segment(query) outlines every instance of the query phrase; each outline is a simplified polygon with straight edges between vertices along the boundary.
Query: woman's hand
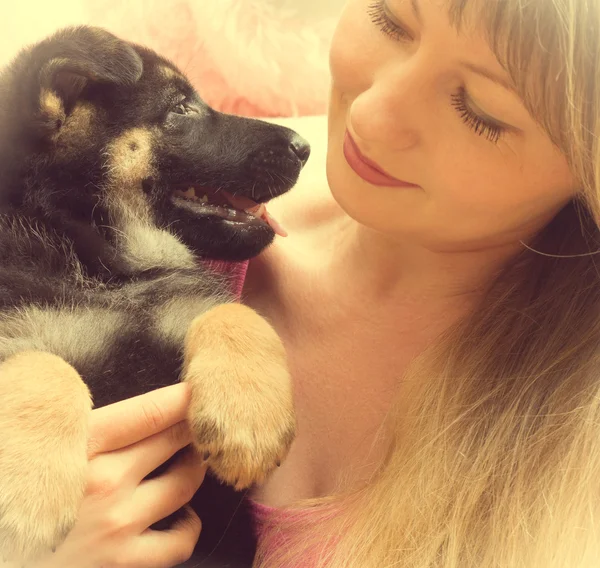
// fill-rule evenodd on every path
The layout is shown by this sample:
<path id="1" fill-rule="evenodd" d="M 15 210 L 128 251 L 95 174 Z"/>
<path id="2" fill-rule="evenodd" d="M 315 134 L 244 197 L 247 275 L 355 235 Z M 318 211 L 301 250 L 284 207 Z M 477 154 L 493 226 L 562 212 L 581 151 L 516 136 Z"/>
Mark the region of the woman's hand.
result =
<path id="1" fill-rule="evenodd" d="M 155 531 L 147 528 L 188 503 L 203 481 L 206 467 L 198 453 L 188 450 L 163 475 L 147 480 L 143 478 L 191 442 L 191 435 L 185 420 L 190 397 L 189 385 L 181 383 L 92 411 L 90 427 L 88 485 L 77 523 L 62 545 L 52 553 L 26 568 L 167 568 L 186 561 L 191 555 L 200 533 L 201 521 L 189 507 L 188 516 L 166 531 Z"/>

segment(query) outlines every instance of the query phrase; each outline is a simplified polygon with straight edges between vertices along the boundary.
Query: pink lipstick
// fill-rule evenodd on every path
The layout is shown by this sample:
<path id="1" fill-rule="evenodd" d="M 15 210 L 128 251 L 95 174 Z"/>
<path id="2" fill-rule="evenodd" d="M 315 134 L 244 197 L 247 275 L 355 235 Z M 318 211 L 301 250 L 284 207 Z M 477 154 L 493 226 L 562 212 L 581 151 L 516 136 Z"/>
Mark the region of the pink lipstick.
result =
<path id="1" fill-rule="evenodd" d="M 379 165 L 365 157 L 361 152 L 348 131 L 346 131 L 344 139 L 343 148 L 344 155 L 349 165 L 357 175 L 372 185 L 395 187 L 419 187 L 419 186 L 393 177 L 386 173 Z"/>

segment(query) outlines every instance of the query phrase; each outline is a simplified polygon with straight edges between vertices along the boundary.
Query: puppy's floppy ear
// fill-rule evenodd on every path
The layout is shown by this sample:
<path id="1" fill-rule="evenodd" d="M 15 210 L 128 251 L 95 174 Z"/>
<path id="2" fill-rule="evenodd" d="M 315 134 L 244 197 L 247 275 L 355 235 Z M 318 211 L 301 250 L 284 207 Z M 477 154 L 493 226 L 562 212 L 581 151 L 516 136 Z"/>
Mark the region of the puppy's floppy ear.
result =
<path id="1" fill-rule="evenodd" d="M 132 86 L 140 79 L 143 69 L 142 59 L 132 46 L 101 28 L 82 26 L 63 30 L 34 47 L 30 55 L 30 63 L 39 70 L 37 76 L 41 117 L 47 129 L 59 128 L 61 124 L 60 116 L 65 116 L 89 83 L 112 84 L 119 86 Z"/>

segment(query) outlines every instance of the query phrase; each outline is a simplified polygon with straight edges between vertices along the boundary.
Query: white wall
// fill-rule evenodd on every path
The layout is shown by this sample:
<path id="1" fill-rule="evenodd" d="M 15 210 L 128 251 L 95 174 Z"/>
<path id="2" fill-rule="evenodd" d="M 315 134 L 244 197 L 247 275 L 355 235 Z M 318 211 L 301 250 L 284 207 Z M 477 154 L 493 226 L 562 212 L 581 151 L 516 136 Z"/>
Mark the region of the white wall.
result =
<path id="1" fill-rule="evenodd" d="M 48 35 L 57 29 L 66 25 L 85 23 L 86 18 L 82 0 L 0 0 L 0 66 L 6 63 L 23 46 L 37 41 Z"/>
<path id="2" fill-rule="evenodd" d="M 23 46 L 41 39 L 61 27 L 74 24 L 91 23 L 86 10 L 87 3 L 95 0 L 0 0 L 0 66 L 4 65 L 15 54 L 17 50 Z M 346 0 L 262 0 L 282 8 L 296 11 L 308 21 L 326 18 L 339 13 Z M 191 0 L 197 2 L 217 2 L 220 0 Z M 114 0 L 115 4 L 119 5 L 119 0 Z"/>

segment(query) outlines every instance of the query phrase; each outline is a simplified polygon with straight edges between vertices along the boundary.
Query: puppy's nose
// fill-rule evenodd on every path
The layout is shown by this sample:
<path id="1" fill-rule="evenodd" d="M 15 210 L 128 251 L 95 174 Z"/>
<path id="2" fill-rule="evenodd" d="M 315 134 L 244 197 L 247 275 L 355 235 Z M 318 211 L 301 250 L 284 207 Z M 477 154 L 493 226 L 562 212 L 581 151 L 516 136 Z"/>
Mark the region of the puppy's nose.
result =
<path id="1" fill-rule="evenodd" d="M 303 138 L 299 135 L 295 134 L 290 144 L 290 148 L 293 152 L 300 160 L 304 166 L 308 160 L 310 155 L 310 146 L 308 142 Z"/>

